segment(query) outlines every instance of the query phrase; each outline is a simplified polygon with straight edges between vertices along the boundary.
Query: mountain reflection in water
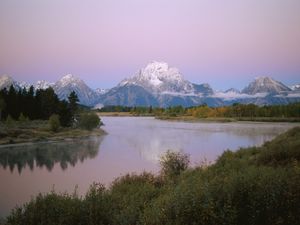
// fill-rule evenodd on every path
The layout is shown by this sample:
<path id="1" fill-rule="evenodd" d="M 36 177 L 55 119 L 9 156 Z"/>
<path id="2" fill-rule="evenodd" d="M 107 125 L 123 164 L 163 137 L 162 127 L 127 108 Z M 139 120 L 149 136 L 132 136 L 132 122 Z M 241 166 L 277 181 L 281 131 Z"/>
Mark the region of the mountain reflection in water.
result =
<path id="1" fill-rule="evenodd" d="M 33 171 L 35 167 L 41 168 L 44 167 L 49 171 L 51 171 L 56 163 L 59 163 L 62 170 L 66 170 L 69 165 L 74 167 L 79 161 L 82 162 L 88 158 L 94 158 L 98 155 L 99 147 L 104 137 L 92 137 L 83 139 L 49 143 L 36 143 L 12 146 L 0 148 L 0 165 L 5 169 L 9 169 L 12 173 L 16 167 L 20 175 L 23 169 L 27 166 Z"/>

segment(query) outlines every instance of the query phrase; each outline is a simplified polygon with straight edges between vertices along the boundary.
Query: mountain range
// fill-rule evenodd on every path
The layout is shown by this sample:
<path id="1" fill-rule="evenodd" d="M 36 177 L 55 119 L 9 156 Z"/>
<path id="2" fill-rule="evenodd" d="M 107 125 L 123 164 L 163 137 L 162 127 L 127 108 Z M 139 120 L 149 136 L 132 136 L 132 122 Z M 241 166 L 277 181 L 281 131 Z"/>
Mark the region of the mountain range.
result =
<path id="1" fill-rule="evenodd" d="M 89 106 L 117 105 L 132 106 L 158 106 L 165 107 L 177 105 L 181 105 L 186 107 L 203 104 L 214 106 L 229 105 L 235 103 L 242 103 L 246 104 L 251 103 L 259 105 L 282 104 L 286 104 L 300 101 L 300 85 L 296 84 L 290 87 L 267 76 L 257 77 L 241 91 L 234 88 L 231 88 L 225 91 L 215 91 L 208 83 L 199 84 L 195 84 L 184 79 L 183 75 L 175 67 L 170 67 L 167 63 L 153 61 L 144 68 L 140 69 L 135 75 L 120 82 L 117 86 L 110 89 L 103 89 L 99 88 L 94 90 L 87 86 L 83 80 L 70 74 L 64 76 L 55 83 L 50 83 L 46 81 L 39 81 L 32 85 L 37 89 L 45 89 L 51 86 L 59 97 L 61 99 L 66 99 L 73 89 L 77 94 L 81 104 Z M 31 85 L 25 82 L 20 82 L 16 81 L 10 76 L 5 75 L 0 77 L 0 89 L 8 88 L 12 85 L 16 88 L 29 88 Z"/>

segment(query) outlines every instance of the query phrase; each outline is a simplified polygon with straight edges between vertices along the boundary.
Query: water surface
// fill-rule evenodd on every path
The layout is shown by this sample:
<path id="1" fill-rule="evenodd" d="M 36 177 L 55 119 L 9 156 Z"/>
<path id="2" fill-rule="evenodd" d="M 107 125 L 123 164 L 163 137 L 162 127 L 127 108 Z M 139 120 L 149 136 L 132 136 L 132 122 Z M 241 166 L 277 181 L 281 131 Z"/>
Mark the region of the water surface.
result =
<path id="1" fill-rule="evenodd" d="M 150 171 L 155 173 L 159 171 L 158 159 L 166 150 L 181 151 L 190 154 L 192 165 L 196 165 L 204 161 L 212 162 L 227 149 L 235 150 L 241 147 L 259 145 L 290 128 L 300 124 L 278 123 L 195 123 L 162 121 L 147 117 L 103 117 L 104 127 L 108 134 L 101 137 L 95 137 L 74 141 L 66 141 L 57 143 L 27 144 L 10 147 L 0 147 L 0 216 L 5 216 L 17 204 L 22 204 L 40 192 L 47 192 L 53 189 L 60 192 L 72 192 L 77 185 L 79 194 L 85 193 L 92 182 L 99 182 L 108 185 L 118 176 L 134 172 Z"/>

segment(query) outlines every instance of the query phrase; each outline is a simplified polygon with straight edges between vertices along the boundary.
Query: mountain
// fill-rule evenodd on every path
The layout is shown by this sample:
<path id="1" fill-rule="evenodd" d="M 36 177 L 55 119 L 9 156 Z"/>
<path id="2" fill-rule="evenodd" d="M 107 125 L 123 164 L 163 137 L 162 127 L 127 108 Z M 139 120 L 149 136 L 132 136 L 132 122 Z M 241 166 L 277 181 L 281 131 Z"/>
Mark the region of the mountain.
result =
<path id="1" fill-rule="evenodd" d="M 108 89 L 97 88 L 95 91 L 98 95 L 102 95 L 108 92 L 110 90 Z"/>
<path id="2" fill-rule="evenodd" d="M 84 81 L 70 74 L 63 76 L 57 83 L 52 83 L 42 80 L 43 81 L 38 81 L 33 86 L 35 90 L 42 89 L 46 89 L 51 86 L 60 99 L 66 99 L 72 91 L 75 91 L 78 96 L 80 103 L 81 104 L 89 106 L 93 106 L 98 101 L 100 94 L 92 89 L 86 85 Z M 0 90 L 7 88 L 7 89 L 12 85 L 17 89 L 21 89 L 25 88 L 28 90 L 31 85 L 26 82 L 17 82 L 11 77 L 7 75 L 0 76 Z"/>
<path id="3" fill-rule="evenodd" d="M 224 93 L 234 93 L 238 94 L 241 93 L 240 90 L 233 88 L 229 88 L 231 89 L 227 89 Z"/>
<path id="4" fill-rule="evenodd" d="M 264 93 L 279 94 L 282 92 L 287 91 L 291 91 L 291 89 L 285 85 L 280 82 L 273 79 L 269 77 L 258 77 L 246 87 L 242 90 L 242 93 L 253 95 L 257 94 L 258 93 Z"/>
<path id="5" fill-rule="evenodd" d="M 0 90 L 5 89 L 3 88 L 9 89 L 9 88 L 12 84 L 15 88 L 19 89 L 20 87 L 19 83 L 17 82 L 11 77 L 7 75 L 4 75 L 0 77 Z"/>
<path id="6" fill-rule="evenodd" d="M 141 86 L 146 90 L 156 96 L 164 94 L 177 95 L 193 95 L 201 93 L 204 94 L 211 93 L 212 91 L 211 87 L 207 84 L 197 85 L 185 80 L 177 68 L 169 67 L 168 63 L 162 62 L 158 62 L 154 61 L 150 63 L 144 68 L 139 70 L 139 72 L 132 77 L 128 79 L 123 80 L 118 86 L 131 85 Z"/>
<path id="7" fill-rule="evenodd" d="M 99 96 L 96 92 L 86 85 L 84 81 L 70 74 L 68 74 L 64 76 L 52 86 L 55 92 L 61 100 L 62 99 L 67 99 L 69 95 L 72 91 L 75 91 L 79 99 L 80 103 L 84 105 L 91 106 L 95 105 Z"/>
<path id="8" fill-rule="evenodd" d="M 98 103 L 105 105 L 113 105 L 134 106 L 157 106 L 159 105 L 157 100 L 152 93 L 149 92 L 142 87 L 137 85 L 126 84 L 124 85 L 113 88 L 99 98 L 102 100 Z"/>
<path id="9" fill-rule="evenodd" d="M 183 77 L 177 68 L 169 67 L 168 63 L 153 61 L 137 72 L 133 77 L 125 79 L 118 84 L 117 86 L 101 96 L 99 103 L 106 105 L 126 105 L 130 106 L 139 105 L 147 105 L 167 107 L 167 106 L 178 105 L 188 106 L 202 104 L 205 98 L 213 93 L 213 91 L 209 84 L 194 84 L 184 79 Z M 213 105 L 214 100 L 211 101 Z"/>
<path id="10" fill-rule="evenodd" d="M 45 89 L 51 86 L 59 97 L 61 99 L 67 99 L 71 91 L 75 91 L 79 98 L 81 104 L 98 108 L 107 105 L 140 106 L 155 106 L 166 107 L 180 105 L 187 107 L 205 104 L 215 107 L 225 105 L 230 105 L 234 103 L 265 105 L 278 104 L 286 104 L 300 101 L 300 85 L 295 85 L 290 88 L 280 82 L 268 77 L 259 77 L 247 85 L 242 91 L 232 88 L 225 91 L 214 91 L 209 84 L 205 83 L 201 84 L 195 84 L 184 79 L 184 78 L 177 68 L 171 67 L 166 63 L 153 61 L 140 70 L 133 76 L 122 81 L 116 86 L 110 89 L 99 89 L 94 90 L 87 86 L 83 80 L 70 74 L 66 75 L 55 83 L 50 83 L 46 81 L 39 81 L 34 85 L 35 89 Z M 23 82 L 18 82 L 8 75 L 0 76 L 0 90 L 4 88 L 8 88 L 12 85 L 16 88 L 29 88 L 30 84 Z"/>
<path id="11" fill-rule="evenodd" d="M 15 89 L 19 90 L 20 89 L 26 88 L 28 91 L 31 85 L 29 83 L 22 81 L 23 82 L 18 82 L 14 80 L 11 76 L 7 75 L 4 75 L 0 77 L 0 90 L 5 89 L 3 88 L 9 89 L 11 85 L 13 85 Z"/>
<path id="12" fill-rule="evenodd" d="M 47 81 L 43 80 L 39 81 L 38 80 L 34 86 L 35 90 L 42 89 L 43 89 L 43 90 L 48 88 L 54 86 L 54 83 L 51 83 Z"/>
<path id="13" fill-rule="evenodd" d="M 297 85 L 292 85 L 290 88 L 294 91 L 300 91 L 300 84 L 295 84 Z"/>

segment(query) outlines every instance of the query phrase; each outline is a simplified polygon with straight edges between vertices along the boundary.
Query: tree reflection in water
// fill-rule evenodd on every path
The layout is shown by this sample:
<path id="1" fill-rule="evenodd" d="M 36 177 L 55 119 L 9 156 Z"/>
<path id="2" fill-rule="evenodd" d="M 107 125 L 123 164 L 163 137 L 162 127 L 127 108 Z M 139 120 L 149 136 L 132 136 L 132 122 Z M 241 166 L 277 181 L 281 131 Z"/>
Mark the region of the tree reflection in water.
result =
<path id="1" fill-rule="evenodd" d="M 27 165 L 32 171 L 36 167 L 41 168 L 46 167 L 48 171 L 51 171 L 56 163 L 60 163 L 62 170 L 66 170 L 68 167 L 68 165 L 75 166 L 79 161 L 82 162 L 88 158 L 93 158 L 97 156 L 103 137 L 92 137 L 88 138 L 76 140 L 50 143 L 40 143 L 28 144 L 6 147 L 0 148 L 0 165 L 5 169 L 9 169 L 12 173 L 16 167 L 19 173 L 20 174 Z"/>

